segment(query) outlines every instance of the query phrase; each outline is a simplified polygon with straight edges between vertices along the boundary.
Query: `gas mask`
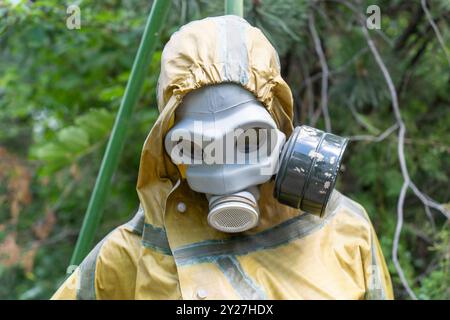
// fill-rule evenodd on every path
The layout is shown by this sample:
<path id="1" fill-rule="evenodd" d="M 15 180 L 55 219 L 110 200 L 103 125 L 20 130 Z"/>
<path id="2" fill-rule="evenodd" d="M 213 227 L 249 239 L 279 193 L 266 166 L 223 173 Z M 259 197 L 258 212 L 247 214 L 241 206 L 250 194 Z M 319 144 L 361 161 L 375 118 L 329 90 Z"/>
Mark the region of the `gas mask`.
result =
<path id="1" fill-rule="evenodd" d="M 312 214 L 322 216 L 334 187 L 343 153 L 347 143 L 347 139 L 306 126 L 297 126 L 287 142 L 284 133 L 280 131 L 272 117 L 252 93 L 239 85 L 230 83 L 224 83 L 198 89 L 185 96 L 182 103 L 175 113 L 176 123 L 165 136 L 165 148 L 174 164 L 186 166 L 185 176 L 189 187 L 194 191 L 205 194 L 209 204 L 208 222 L 211 227 L 224 232 L 233 233 L 249 230 L 258 224 L 260 212 L 258 207 L 259 191 L 258 186 L 275 177 L 274 196 L 279 202 Z"/>

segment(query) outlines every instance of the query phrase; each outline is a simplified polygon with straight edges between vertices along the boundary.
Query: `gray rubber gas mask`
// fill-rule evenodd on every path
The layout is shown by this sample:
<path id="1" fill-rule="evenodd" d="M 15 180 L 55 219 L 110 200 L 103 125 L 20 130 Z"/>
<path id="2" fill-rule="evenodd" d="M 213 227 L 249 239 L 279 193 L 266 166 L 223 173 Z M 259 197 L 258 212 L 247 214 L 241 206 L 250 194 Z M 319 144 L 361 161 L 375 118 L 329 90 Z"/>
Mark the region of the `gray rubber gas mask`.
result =
<path id="1" fill-rule="evenodd" d="M 175 124 L 165 136 L 165 148 L 174 163 L 186 165 L 186 180 L 192 190 L 205 194 L 209 202 L 208 222 L 213 228 L 230 233 L 241 232 L 255 227 L 258 223 L 260 214 L 258 206 L 259 192 L 258 186 L 275 177 L 275 185 L 274 196 L 282 203 L 321 216 L 324 211 L 330 195 L 334 187 L 342 155 L 346 145 L 346 139 L 306 126 L 297 127 L 287 142 L 284 133 L 279 130 L 270 114 L 249 91 L 237 84 L 225 83 L 217 85 L 204 87 L 191 92 L 184 98 L 175 115 Z"/>

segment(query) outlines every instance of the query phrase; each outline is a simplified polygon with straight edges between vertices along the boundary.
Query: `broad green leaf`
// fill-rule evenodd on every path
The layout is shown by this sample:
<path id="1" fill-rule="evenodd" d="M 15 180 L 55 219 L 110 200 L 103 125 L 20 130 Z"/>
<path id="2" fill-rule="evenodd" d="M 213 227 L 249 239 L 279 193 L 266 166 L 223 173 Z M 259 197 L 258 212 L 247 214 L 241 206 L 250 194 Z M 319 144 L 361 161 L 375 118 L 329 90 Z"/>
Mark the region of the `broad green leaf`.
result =
<path id="1" fill-rule="evenodd" d="M 114 115 L 104 109 L 92 109 L 87 113 L 79 117 L 75 121 L 75 123 L 86 132 L 89 136 L 91 142 L 93 143 L 98 140 L 108 135 L 112 127 L 114 120 Z"/>
<path id="2" fill-rule="evenodd" d="M 70 156 L 70 152 L 67 151 L 67 149 L 60 145 L 55 143 L 48 143 L 36 149 L 34 153 L 36 158 L 43 161 L 51 163 L 56 163 L 60 164 L 65 163 Z"/>
<path id="3" fill-rule="evenodd" d="M 89 136 L 82 128 L 78 127 L 71 126 L 63 129 L 59 132 L 57 136 L 59 141 L 64 147 L 73 152 L 80 152 L 89 146 Z"/>

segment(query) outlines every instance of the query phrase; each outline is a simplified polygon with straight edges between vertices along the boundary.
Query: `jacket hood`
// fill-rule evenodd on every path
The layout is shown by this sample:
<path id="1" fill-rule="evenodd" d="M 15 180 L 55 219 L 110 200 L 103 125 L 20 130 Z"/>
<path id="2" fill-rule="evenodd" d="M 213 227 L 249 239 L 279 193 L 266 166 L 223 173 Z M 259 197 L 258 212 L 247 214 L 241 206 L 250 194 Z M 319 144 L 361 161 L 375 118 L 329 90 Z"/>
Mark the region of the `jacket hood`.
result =
<path id="1" fill-rule="evenodd" d="M 157 94 L 158 106 L 160 113 L 144 144 L 140 164 L 137 189 L 147 222 L 160 227 L 164 226 L 165 201 L 181 177 L 179 170 L 171 161 L 164 149 L 164 137 L 174 122 L 174 112 L 181 103 L 184 96 L 193 90 L 204 86 L 229 82 L 239 84 L 248 90 L 264 105 L 275 121 L 278 127 L 287 137 L 292 133 L 293 101 L 290 89 L 280 74 L 280 65 L 277 52 L 260 30 L 252 26 L 242 18 L 230 15 L 208 18 L 192 22 L 182 27 L 171 36 L 163 51 L 161 59 L 161 70 L 158 83 Z"/>

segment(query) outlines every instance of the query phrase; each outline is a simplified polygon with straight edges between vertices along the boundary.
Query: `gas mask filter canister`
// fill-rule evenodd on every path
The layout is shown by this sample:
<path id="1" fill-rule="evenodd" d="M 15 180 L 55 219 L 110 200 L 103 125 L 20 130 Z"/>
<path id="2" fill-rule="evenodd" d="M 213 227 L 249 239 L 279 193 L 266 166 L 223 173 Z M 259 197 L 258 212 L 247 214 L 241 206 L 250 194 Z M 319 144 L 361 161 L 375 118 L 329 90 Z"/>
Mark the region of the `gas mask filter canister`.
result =
<path id="1" fill-rule="evenodd" d="M 345 138 L 310 127 L 306 126 L 300 126 L 295 128 L 293 133 L 284 146 L 280 157 L 279 168 L 275 181 L 274 196 L 279 202 L 312 214 L 323 216 L 327 203 L 334 188 L 342 159 L 348 140 Z"/>

